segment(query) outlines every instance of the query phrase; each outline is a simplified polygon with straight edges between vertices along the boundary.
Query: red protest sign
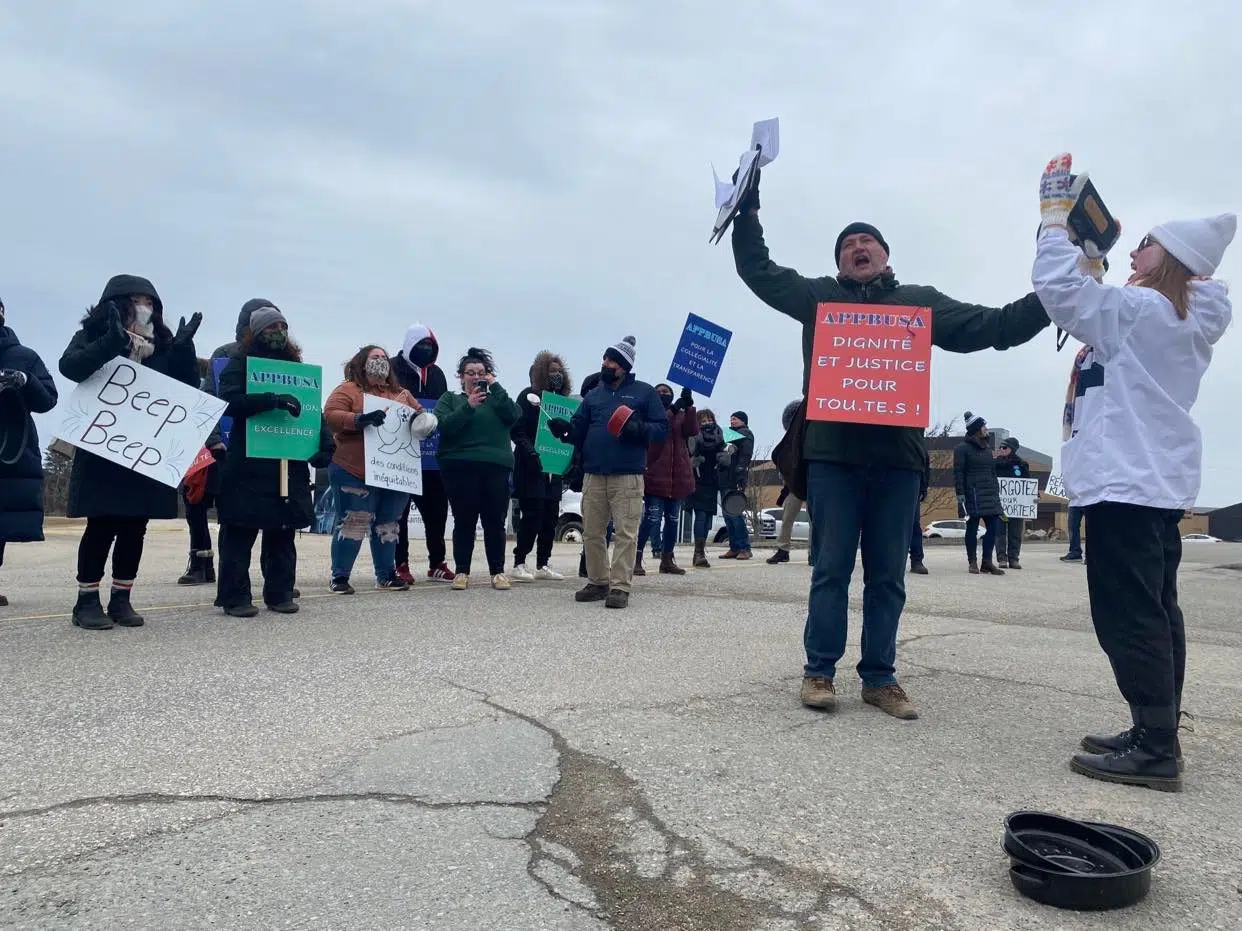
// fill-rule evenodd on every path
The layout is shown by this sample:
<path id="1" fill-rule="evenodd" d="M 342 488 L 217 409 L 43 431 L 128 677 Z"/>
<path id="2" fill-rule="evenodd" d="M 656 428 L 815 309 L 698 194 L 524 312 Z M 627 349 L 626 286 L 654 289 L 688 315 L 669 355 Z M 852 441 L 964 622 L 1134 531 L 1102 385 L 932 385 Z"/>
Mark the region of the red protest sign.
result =
<path id="1" fill-rule="evenodd" d="M 205 446 L 200 450 L 187 471 L 185 478 L 188 478 L 196 473 L 209 467 L 213 463 L 214 458 L 211 452 Z"/>
<path id="2" fill-rule="evenodd" d="M 808 419 L 925 428 L 929 423 L 931 340 L 931 308 L 841 303 L 820 303 L 817 308 L 808 400 Z"/>

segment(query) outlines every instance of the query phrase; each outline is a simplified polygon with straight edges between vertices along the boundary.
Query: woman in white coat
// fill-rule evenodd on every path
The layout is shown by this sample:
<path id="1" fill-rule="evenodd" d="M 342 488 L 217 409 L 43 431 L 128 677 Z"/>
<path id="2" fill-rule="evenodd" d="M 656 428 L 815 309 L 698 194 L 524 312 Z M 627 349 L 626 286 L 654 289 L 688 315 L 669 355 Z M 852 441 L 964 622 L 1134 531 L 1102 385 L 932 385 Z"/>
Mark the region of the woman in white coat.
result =
<path id="1" fill-rule="evenodd" d="M 1042 222 L 1033 274 L 1034 288 L 1053 323 L 1087 345 L 1071 378 L 1072 427 L 1062 450 L 1063 475 L 1069 496 L 1083 509 L 1087 525 L 1089 599 L 1095 631 L 1131 711 L 1132 727 L 1118 735 L 1087 736 L 1070 764 L 1075 772 L 1107 781 L 1179 792 L 1181 761 L 1177 734 L 1185 669 L 1185 631 L 1177 594 L 1177 575 L 1181 554 L 1180 519 L 1199 494 L 1203 441 L 1190 413 L 1216 344 L 1233 319 L 1225 284 L 1211 279 L 1236 229 L 1235 215 L 1164 223 L 1151 230 L 1130 254 L 1132 275 L 1122 288 L 1102 284 L 1102 257 L 1090 259 L 1071 241 L 1065 222 L 1081 184 L 1071 175 L 1069 154 L 1050 161 L 1041 183 Z"/>

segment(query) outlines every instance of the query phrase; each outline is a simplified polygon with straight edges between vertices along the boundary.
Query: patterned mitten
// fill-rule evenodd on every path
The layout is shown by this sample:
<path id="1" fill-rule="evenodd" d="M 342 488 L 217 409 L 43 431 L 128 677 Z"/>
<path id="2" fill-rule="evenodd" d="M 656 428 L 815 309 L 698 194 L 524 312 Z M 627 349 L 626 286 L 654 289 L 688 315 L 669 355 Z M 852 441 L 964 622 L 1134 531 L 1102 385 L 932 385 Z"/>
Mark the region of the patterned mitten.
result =
<path id="1" fill-rule="evenodd" d="M 1041 229 L 1051 225 L 1067 226 L 1069 214 L 1088 179 L 1086 172 L 1076 176 L 1071 174 L 1072 157 L 1068 152 L 1052 159 L 1046 166 L 1040 182 L 1040 191 Z"/>

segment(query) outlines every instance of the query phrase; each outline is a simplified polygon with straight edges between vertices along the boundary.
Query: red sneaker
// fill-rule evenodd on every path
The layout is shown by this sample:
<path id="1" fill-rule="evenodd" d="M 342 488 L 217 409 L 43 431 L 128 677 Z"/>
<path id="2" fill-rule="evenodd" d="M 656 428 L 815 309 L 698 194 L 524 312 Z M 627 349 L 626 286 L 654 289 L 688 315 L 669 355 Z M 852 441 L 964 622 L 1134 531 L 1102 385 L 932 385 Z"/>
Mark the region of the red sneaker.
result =
<path id="1" fill-rule="evenodd" d="M 396 576 L 401 582 L 407 585 L 414 585 L 414 579 L 410 571 L 408 563 L 403 563 L 396 566 Z"/>
<path id="2" fill-rule="evenodd" d="M 430 569 L 427 574 L 427 578 L 432 581 L 450 583 L 454 581 L 456 575 L 449 567 L 447 563 L 442 563 L 437 567 Z"/>

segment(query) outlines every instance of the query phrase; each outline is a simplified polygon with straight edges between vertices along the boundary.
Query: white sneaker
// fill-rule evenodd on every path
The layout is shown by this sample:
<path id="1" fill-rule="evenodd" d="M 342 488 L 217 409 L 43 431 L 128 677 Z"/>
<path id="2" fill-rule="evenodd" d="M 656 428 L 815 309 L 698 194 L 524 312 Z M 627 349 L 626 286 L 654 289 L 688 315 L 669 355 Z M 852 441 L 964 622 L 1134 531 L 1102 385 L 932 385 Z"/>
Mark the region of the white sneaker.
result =
<path id="1" fill-rule="evenodd" d="M 510 590 L 511 586 L 510 579 L 504 574 L 497 574 L 492 579 L 492 588 L 498 590 Z"/>
<path id="2" fill-rule="evenodd" d="M 467 590 L 469 583 L 469 575 L 467 574 L 457 573 L 454 578 L 451 584 L 451 588 L 454 590 Z"/>
<path id="3" fill-rule="evenodd" d="M 543 566 L 538 568 L 534 576 L 534 579 L 548 581 L 564 581 L 564 576 L 547 566 Z"/>
<path id="4" fill-rule="evenodd" d="M 515 566 L 509 574 L 512 581 L 524 583 L 530 583 L 534 581 L 536 577 L 523 563 Z"/>

